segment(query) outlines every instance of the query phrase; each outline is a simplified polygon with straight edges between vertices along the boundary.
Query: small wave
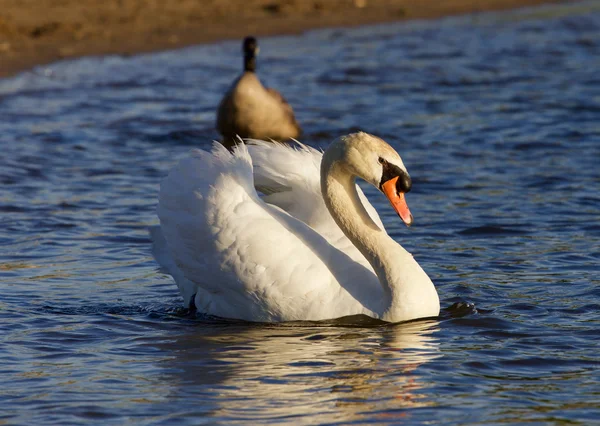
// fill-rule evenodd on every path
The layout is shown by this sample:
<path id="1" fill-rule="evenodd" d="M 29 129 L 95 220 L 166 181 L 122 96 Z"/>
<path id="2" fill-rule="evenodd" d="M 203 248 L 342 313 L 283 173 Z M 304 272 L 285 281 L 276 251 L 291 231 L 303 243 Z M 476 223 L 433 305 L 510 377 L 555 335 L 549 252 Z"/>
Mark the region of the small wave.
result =
<path id="1" fill-rule="evenodd" d="M 19 206 L 11 205 L 0 205 L 0 212 L 3 213 L 26 213 L 31 211 L 32 209 L 27 208 Z"/>
<path id="2" fill-rule="evenodd" d="M 305 326 L 328 327 L 334 326 L 335 327 L 378 327 L 390 325 L 392 323 L 370 317 L 366 315 L 358 314 L 360 315 L 351 315 L 338 318 L 319 321 L 293 321 L 282 323 L 286 326 Z"/>
<path id="3" fill-rule="evenodd" d="M 474 303 L 462 301 L 454 303 L 450 306 L 442 310 L 441 317 L 455 318 L 459 318 L 470 315 L 477 314 L 478 311 Z"/>
<path id="4" fill-rule="evenodd" d="M 74 306 L 57 306 L 46 304 L 41 307 L 40 311 L 44 313 L 55 315 L 75 316 L 84 315 L 119 315 L 126 316 L 147 315 L 163 317 L 184 317 L 188 316 L 188 310 L 179 306 L 175 307 L 171 305 L 167 306 L 160 304 L 134 305 L 123 305 L 101 304 Z"/>
<path id="5" fill-rule="evenodd" d="M 483 236 L 490 235 L 522 235 L 528 233 L 521 230 L 491 225 L 483 225 L 485 226 L 474 227 L 468 228 L 458 232 L 459 235 L 468 235 L 466 236 L 475 235 L 479 235 Z"/>
<path id="6" fill-rule="evenodd" d="M 159 143 L 172 142 L 182 146 L 209 147 L 214 139 L 216 139 L 216 135 L 212 129 L 206 128 L 196 129 L 186 128 L 182 129 L 173 130 L 167 133 L 146 135 L 145 134 L 144 139 L 150 142 Z"/>

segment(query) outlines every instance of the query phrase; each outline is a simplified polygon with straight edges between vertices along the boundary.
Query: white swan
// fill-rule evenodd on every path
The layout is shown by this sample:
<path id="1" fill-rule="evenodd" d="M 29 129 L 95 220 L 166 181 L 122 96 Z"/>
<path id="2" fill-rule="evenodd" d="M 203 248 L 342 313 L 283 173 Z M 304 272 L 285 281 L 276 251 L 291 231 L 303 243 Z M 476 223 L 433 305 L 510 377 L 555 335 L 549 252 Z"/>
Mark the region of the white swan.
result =
<path id="1" fill-rule="evenodd" d="M 339 138 L 323 154 L 319 171 L 316 167 L 316 153 L 304 148 L 304 163 L 299 163 L 302 155 L 294 157 L 294 167 L 287 178 L 277 178 L 276 168 L 268 169 L 267 155 L 271 153 L 270 162 L 289 161 L 293 149 L 279 144 L 251 146 L 238 145 L 232 154 L 219 144 L 214 145 L 212 152 L 196 150 L 180 162 L 161 184 L 158 211 L 161 226 L 152 230 L 155 258 L 175 278 L 186 303 L 205 313 L 217 316 L 255 321 L 322 320 L 357 314 L 362 314 L 392 322 L 437 316 L 440 308 L 438 295 L 432 282 L 410 253 L 386 234 L 375 211 L 357 189 L 354 178 L 359 177 L 382 190 L 404 222 L 409 225 L 413 220 L 403 195 L 410 189 L 411 181 L 399 155 L 383 140 L 365 133 L 356 133 Z M 254 171 L 250 151 L 257 157 L 263 172 Z M 255 175 L 258 187 L 268 193 L 264 202 L 255 191 Z M 319 181 L 322 197 L 314 191 L 315 181 Z M 294 194 L 298 201 L 290 203 L 287 192 Z M 304 201 L 310 207 L 301 212 Z M 294 177 L 294 170 L 300 170 L 299 175 Z M 353 250 L 347 250 L 349 240 Z"/>
<path id="2" fill-rule="evenodd" d="M 239 137 L 281 141 L 292 138 L 296 138 L 301 134 L 301 129 L 296 120 L 292 108 L 277 90 L 263 87 L 256 73 L 256 55 L 258 51 L 257 40 L 253 37 L 246 37 L 243 42 L 244 62 L 244 71 L 241 76 L 236 79 L 221 101 L 218 108 L 216 124 L 217 130 L 223 135 L 223 143 L 230 148 L 238 142 Z"/>

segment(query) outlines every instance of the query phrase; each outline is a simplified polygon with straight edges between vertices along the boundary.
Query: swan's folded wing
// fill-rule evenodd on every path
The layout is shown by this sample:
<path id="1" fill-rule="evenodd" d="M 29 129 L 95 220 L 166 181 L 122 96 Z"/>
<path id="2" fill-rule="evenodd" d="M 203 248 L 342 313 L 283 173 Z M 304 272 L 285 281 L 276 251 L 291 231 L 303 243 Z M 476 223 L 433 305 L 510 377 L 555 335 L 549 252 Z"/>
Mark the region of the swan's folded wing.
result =
<path id="1" fill-rule="evenodd" d="M 322 156 L 321 152 L 300 143 L 294 146 L 275 144 L 257 140 L 249 140 L 248 149 L 252 157 L 254 168 L 255 187 L 265 195 L 264 200 L 269 203 L 277 206 L 316 230 L 338 248 L 342 249 L 352 246 L 334 221 L 327 209 L 321 193 L 320 180 L 320 167 Z M 361 189 L 357 185 L 357 192 L 368 213 L 373 220 L 381 229 L 385 229 L 377 212 L 368 200 Z"/>
<path id="2" fill-rule="evenodd" d="M 167 243 L 174 263 L 186 278 L 211 296 L 205 305 L 198 308 L 214 315 L 266 321 L 327 317 L 334 314 L 339 304 L 348 300 L 349 294 L 336 283 L 356 274 L 356 265 L 337 251 L 312 229 L 285 213 L 263 202 L 254 189 L 252 175 L 252 163 L 245 146 L 240 144 L 233 155 L 220 145 L 215 145 L 212 153 L 198 150 L 179 164 L 161 184 L 158 212 L 164 237 Z"/>

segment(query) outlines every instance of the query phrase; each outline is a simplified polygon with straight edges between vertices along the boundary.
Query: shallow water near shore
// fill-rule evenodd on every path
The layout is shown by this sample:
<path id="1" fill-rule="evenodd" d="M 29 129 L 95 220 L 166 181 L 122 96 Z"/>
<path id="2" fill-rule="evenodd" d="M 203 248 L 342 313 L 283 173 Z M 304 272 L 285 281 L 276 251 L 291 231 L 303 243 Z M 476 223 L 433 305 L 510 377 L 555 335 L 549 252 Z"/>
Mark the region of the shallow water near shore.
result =
<path id="1" fill-rule="evenodd" d="M 364 187 L 393 237 L 411 251 L 438 287 L 443 310 L 439 319 L 388 325 L 362 318 L 326 322 L 260 325 L 187 315 L 172 279 L 160 273 L 151 255 L 147 228 L 157 223 L 155 209 L 160 178 L 192 147 L 208 148 L 217 135 L 213 129 L 215 105 L 240 68 L 239 43 L 230 42 L 138 57 L 89 58 L 54 64 L 0 82 L 0 411 L 0 423 L 15 424 L 373 424 L 594 424 L 600 415 L 600 89 L 600 8 L 595 1 L 517 11 L 352 29 L 336 29 L 260 40 L 259 74 L 265 83 L 283 91 L 306 131 L 302 141 L 323 148 L 337 136 L 359 129 L 380 135 L 398 149 L 414 181 L 407 199 L 416 221 L 408 230 L 373 188 Z"/>

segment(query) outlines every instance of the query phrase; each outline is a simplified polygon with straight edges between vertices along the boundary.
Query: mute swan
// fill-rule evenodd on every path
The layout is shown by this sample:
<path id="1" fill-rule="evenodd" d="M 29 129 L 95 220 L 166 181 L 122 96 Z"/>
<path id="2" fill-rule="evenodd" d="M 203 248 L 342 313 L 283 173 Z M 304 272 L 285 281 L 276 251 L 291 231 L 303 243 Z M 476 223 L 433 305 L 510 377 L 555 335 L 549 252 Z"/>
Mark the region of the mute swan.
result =
<path id="1" fill-rule="evenodd" d="M 256 39 L 252 37 L 246 37 L 243 42 L 244 62 L 244 73 L 236 79 L 221 101 L 218 110 L 216 124 L 217 130 L 223 135 L 223 143 L 230 148 L 237 143 L 239 137 L 281 141 L 292 138 L 297 138 L 302 131 L 296 120 L 292 108 L 286 101 L 280 93 L 273 89 L 264 87 L 256 75 L 256 56 L 259 50 Z"/>
<path id="2" fill-rule="evenodd" d="M 240 143 L 231 153 L 220 144 L 215 144 L 211 152 L 195 150 L 178 164 L 161 184 L 158 209 L 160 225 L 151 230 L 155 258 L 174 278 L 187 304 L 205 313 L 222 317 L 264 322 L 302 320 L 321 320 L 361 314 L 392 322 L 437 316 L 440 308 L 438 295 L 432 282 L 410 253 L 388 236 L 374 210 L 357 189 L 354 178 L 359 177 L 380 189 L 388 198 L 394 209 L 408 226 L 413 219 L 403 195 L 411 189 L 411 181 L 399 155 L 383 139 L 361 132 L 341 137 L 334 141 L 323 154 L 318 170 L 315 166 L 315 154 L 306 150 L 304 164 L 295 164 L 296 170 L 303 170 L 296 184 L 289 184 L 295 178 L 283 178 L 278 188 L 274 170 L 253 171 L 252 151 L 259 157 L 266 144 L 249 147 Z M 282 161 L 295 150 L 279 144 L 271 144 L 272 161 Z M 286 204 L 285 189 L 280 185 L 287 182 L 298 202 Z M 257 185 L 268 193 L 265 201 L 256 193 L 254 176 L 259 177 Z M 295 216 L 304 201 L 315 208 L 313 216 L 308 210 Z M 344 238 L 351 242 L 355 252 L 346 252 Z M 314 193 L 315 181 L 319 182 L 322 196 Z M 325 232 L 328 223 L 337 229 Z M 273 199 L 280 193 L 279 206 Z M 319 208 L 320 203 L 324 204 L 328 213 Z M 306 193 L 300 192 L 304 180 Z"/>

